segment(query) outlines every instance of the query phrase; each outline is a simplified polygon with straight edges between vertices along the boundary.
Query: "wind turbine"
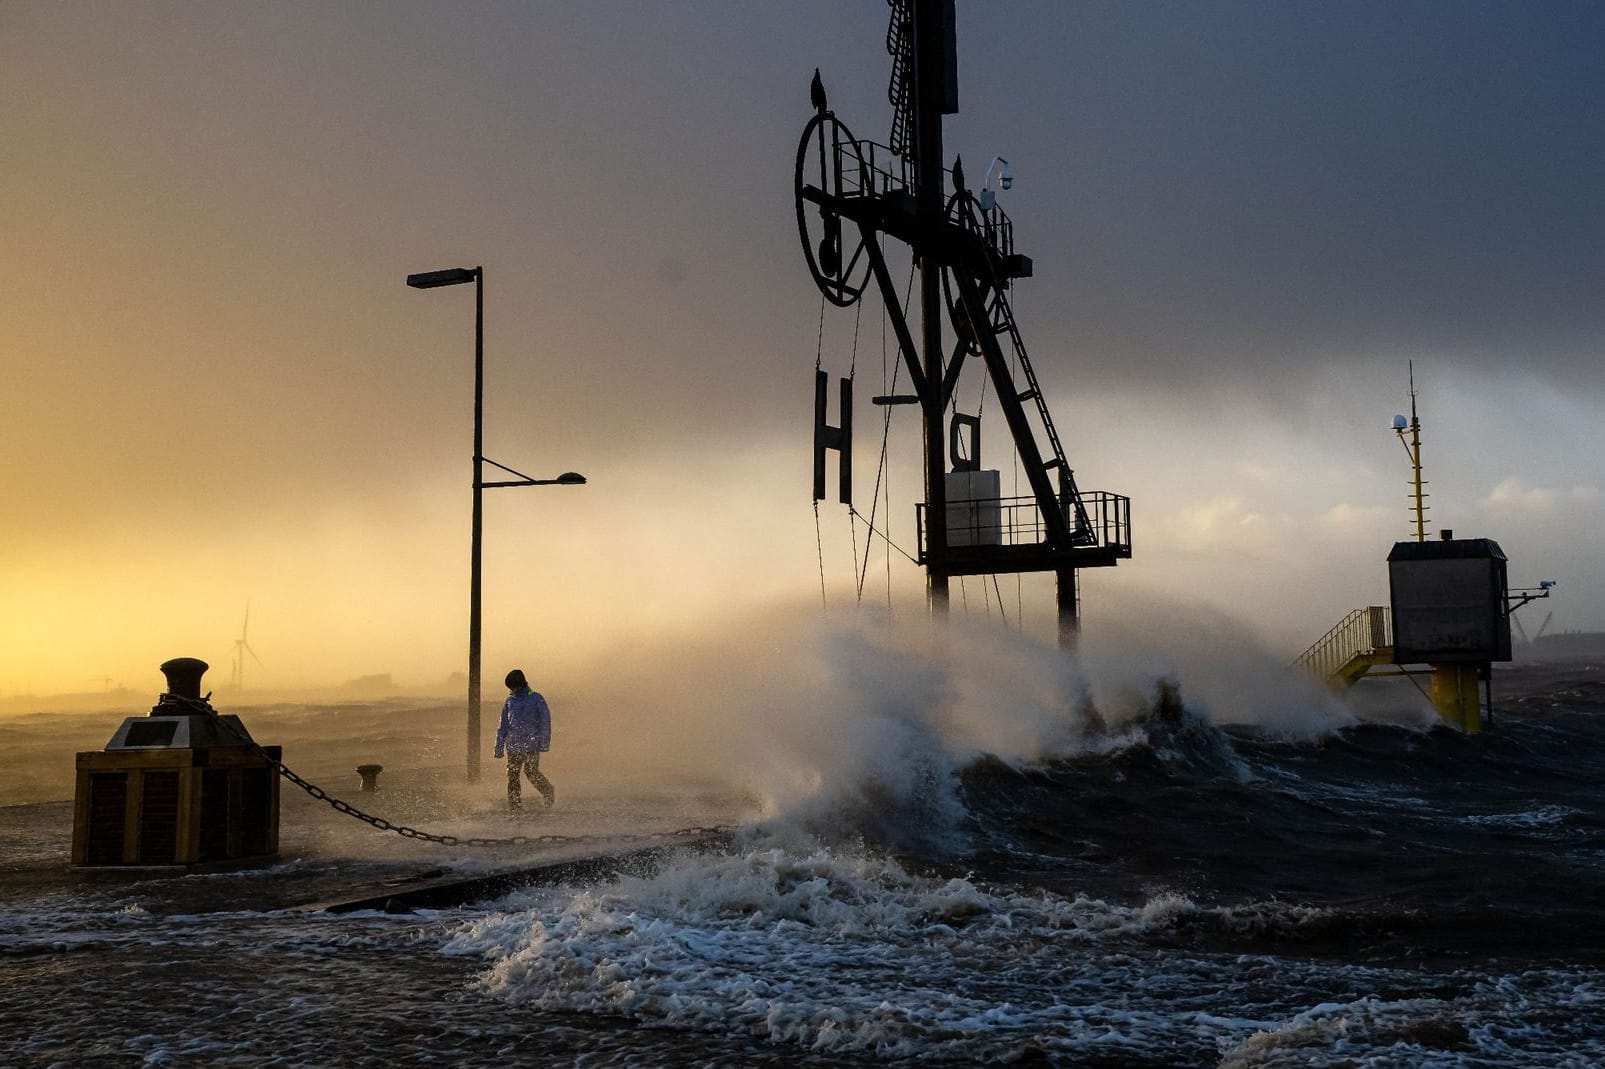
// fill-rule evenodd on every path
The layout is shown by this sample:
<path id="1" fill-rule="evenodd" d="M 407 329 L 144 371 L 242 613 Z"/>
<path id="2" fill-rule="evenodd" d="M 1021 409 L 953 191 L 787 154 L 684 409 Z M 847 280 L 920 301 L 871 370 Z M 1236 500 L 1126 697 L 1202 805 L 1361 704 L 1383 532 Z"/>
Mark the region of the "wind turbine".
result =
<path id="1" fill-rule="evenodd" d="M 231 682 L 236 689 L 243 690 L 243 670 L 244 658 L 247 653 L 261 666 L 262 662 L 248 642 L 247 637 L 249 618 L 249 601 L 246 607 L 245 614 L 241 635 L 234 643 L 234 660 L 232 678 Z"/>

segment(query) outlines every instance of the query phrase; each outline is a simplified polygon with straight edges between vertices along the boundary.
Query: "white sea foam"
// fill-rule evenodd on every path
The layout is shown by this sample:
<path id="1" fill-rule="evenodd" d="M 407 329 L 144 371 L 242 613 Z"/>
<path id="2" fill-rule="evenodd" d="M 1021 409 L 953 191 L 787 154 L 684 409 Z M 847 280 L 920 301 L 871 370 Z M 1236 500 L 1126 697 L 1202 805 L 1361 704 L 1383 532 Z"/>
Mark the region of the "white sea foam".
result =
<path id="1" fill-rule="evenodd" d="M 506 900 L 498 911 L 462 925 L 446 945 L 446 953 L 485 957 L 482 985 L 492 996 L 540 1010 L 625 1017 L 650 1025 L 717 1034 L 747 1035 L 808 1050 L 991 1059 L 1013 1049 L 1068 1050 L 1129 1042 L 1161 1026 L 1164 1007 L 1116 1008 L 1110 999 L 1126 983 L 1152 986 L 1179 983 L 1141 954 L 1150 939 L 1174 940 L 1191 925 L 1295 928 L 1322 913 L 1273 903 L 1234 908 L 1201 908 L 1182 895 L 1166 892 L 1133 907 L 1090 898 L 994 892 L 969 880 L 923 878 L 882 857 L 768 846 L 717 856 L 682 856 L 651 878 L 621 880 L 611 886 L 529 892 Z M 1243 1031 L 1245 1020 L 1221 1018 L 1218 1027 Z"/>
<path id="2" fill-rule="evenodd" d="M 972 1063 L 1040 1059 L 1155 1062 L 1252 1066 L 1524 1065 L 1580 1069 L 1605 1059 L 1605 978 L 1598 970 L 1448 971 L 1370 966 L 1315 955 L 1254 953 L 1265 941 L 1323 933 L 1340 914 L 1270 900 L 1219 908 L 1170 890 L 1130 903 L 989 886 L 981 880 L 927 877 L 875 853 L 814 845 L 774 828 L 721 855 L 672 857 L 658 874 L 600 885 L 530 888 L 489 907 L 396 915 L 229 912 L 161 915 L 135 886 L 78 889 L 0 911 L 0 1062 L 85 1064 L 118 1059 L 180 1064 L 349 1064 L 407 1059 L 488 1065 L 531 1027 L 585 1064 L 806 1064 L 811 1053 Z"/>

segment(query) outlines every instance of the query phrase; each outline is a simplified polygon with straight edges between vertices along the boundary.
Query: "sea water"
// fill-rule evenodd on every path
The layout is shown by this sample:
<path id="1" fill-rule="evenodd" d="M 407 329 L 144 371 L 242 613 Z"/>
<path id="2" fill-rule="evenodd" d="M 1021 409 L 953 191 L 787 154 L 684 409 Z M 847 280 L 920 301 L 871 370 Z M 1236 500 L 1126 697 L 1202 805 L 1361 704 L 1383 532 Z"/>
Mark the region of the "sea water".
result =
<path id="1" fill-rule="evenodd" d="M 950 702 L 974 699 L 975 683 L 876 698 L 858 732 L 833 716 L 830 737 L 794 731 L 789 752 L 814 757 L 815 767 L 759 768 L 772 785 L 717 848 L 679 851 L 630 876 L 534 887 L 452 910 L 337 915 L 259 908 L 253 874 L 183 876 L 216 897 L 239 888 L 239 908 L 176 913 L 159 881 L 8 894 L 0 915 L 0 1062 L 10 1065 L 350 1065 L 439 1064 L 730 1065 L 1004 1064 L 1102 1066 L 1588 1066 L 1605 1064 L 1605 679 L 1583 665 L 1501 672 L 1494 730 L 1470 739 L 1413 716 L 1311 711 L 1289 685 L 1289 715 L 1235 723 L 1219 699 L 1192 698 L 1182 673 L 1179 700 L 1063 679 L 1034 696 L 1018 678 L 992 751 L 973 745 L 985 730 L 952 721 Z M 279 887 L 319 878 L 350 858 L 289 858 L 271 872 Z M 482 865 L 464 852 L 445 852 L 444 867 Z M 842 688 L 863 687 L 866 658 Z M 1059 704 L 1058 718 L 1019 712 Z M 630 803 L 650 811 L 650 790 Z"/>

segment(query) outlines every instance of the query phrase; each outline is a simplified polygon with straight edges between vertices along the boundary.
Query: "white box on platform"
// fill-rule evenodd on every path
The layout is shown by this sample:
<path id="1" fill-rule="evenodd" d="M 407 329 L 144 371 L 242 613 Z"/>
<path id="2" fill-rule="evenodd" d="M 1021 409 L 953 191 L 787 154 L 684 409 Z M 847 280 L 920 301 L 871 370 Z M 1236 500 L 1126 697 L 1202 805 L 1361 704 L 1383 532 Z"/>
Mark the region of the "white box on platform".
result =
<path id="1" fill-rule="evenodd" d="M 947 542 L 949 547 L 1002 545 L 1000 494 L 1000 472 L 996 470 L 951 471 L 945 475 Z"/>

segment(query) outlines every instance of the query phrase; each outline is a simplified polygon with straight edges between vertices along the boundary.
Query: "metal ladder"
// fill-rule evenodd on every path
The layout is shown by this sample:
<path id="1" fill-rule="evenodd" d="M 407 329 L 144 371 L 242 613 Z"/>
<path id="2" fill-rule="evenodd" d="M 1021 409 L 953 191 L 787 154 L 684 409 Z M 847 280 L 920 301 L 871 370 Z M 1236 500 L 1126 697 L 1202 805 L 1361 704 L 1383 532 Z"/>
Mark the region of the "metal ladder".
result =
<path id="1" fill-rule="evenodd" d="M 911 132 L 912 112 L 910 71 L 912 66 L 912 13 L 909 0 L 889 0 L 891 11 L 885 48 L 894 60 L 888 88 L 888 99 L 893 108 L 893 123 L 888 142 L 894 152 L 905 157 L 912 157 Z"/>
<path id="2" fill-rule="evenodd" d="M 1053 455 L 1043 463 L 1043 471 L 1058 471 L 1061 503 L 1068 499 L 1075 509 L 1071 533 L 1073 542 L 1086 545 L 1097 540 L 1051 415 L 1004 290 L 996 284 L 990 284 L 989 311 L 990 326 L 995 334 L 1007 335 L 1027 386 L 1025 390 L 1016 395 L 1020 402 L 1033 401 Z"/>

